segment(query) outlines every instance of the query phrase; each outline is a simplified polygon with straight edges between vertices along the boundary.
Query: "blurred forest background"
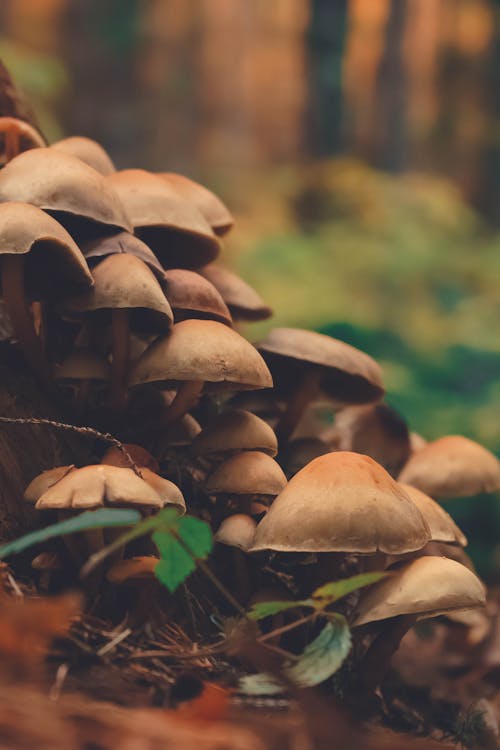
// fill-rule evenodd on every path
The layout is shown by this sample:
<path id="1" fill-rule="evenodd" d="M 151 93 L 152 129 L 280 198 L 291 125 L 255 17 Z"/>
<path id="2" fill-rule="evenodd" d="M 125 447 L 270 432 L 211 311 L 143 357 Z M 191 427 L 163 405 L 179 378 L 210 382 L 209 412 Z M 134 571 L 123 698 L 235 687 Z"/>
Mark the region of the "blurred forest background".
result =
<path id="1" fill-rule="evenodd" d="M 94 137 L 106 147 L 118 165 L 182 171 L 220 192 L 239 219 L 224 249 L 225 260 L 255 285 L 277 312 L 272 323 L 316 328 L 359 346 L 383 362 L 390 403 L 404 413 L 412 428 L 430 439 L 445 433 L 463 433 L 500 452 L 500 0 L 110 0 L 0 0 L 0 54 L 32 102 L 42 128 L 51 141 L 69 132 Z M 482 498 L 448 504 L 472 538 L 475 558 L 482 570 L 500 567 L 500 499 Z M 266 329 L 267 323 L 247 331 L 255 339 Z"/>

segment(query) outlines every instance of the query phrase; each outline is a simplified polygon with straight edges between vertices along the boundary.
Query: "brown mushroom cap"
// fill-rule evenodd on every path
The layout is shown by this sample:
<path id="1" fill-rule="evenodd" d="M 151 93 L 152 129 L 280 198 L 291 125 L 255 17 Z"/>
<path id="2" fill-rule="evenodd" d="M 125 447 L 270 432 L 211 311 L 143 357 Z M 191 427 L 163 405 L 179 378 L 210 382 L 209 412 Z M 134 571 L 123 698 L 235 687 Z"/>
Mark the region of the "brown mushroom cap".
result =
<path id="1" fill-rule="evenodd" d="M 164 271 L 159 261 L 149 247 L 136 236 L 125 231 L 81 243 L 81 249 L 89 265 L 93 266 L 102 261 L 106 256 L 118 254 L 127 254 L 132 255 L 138 258 L 148 266 L 162 287 L 165 283 Z"/>
<path id="2" fill-rule="evenodd" d="M 164 272 L 164 279 L 166 286 L 166 296 L 174 312 L 176 322 L 189 318 L 212 319 L 228 325 L 232 325 L 231 315 L 224 301 L 218 291 L 212 284 L 197 273 L 184 269 L 171 269 Z"/>
<path id="3" fill-rule="evenodd" d="M 416 488 L 400 482 L 400 485 L 406 493 L 419 509 L 426 520 L 429 526 L 431 533 L 431 541 L 442 542 L 467 546 L 467 539 L 460 529 L 455 523 L 452 518 L 439 504 L 426 494 Z"/>
<path id="4" fill-rule="evenodd" d="M 111 566 L 106 573 L 106 578 L 108 582 L 115 584 L 123 584 L 131 580 L 134 580 L 153 577 L 155 569 L 160 559 L 153 556 L 140 556 L 118 561 Z"/>
<path id="5" fill-rule="evenodd" d="M 144 353 L 133 367 L 130 378 L 130 385 L 138 385 L 150 382 L 175 383 L 190 381 L 205 381 L 205 391 L 254 389 L 272 387 L 272 379 L 264 361 L 255 348 L 245 339 L 229 327 L 214 321 L 190 319 L 174 325 L 170 333 L 154 342 Z"/>
<path id="6" fill-rule="evenodd" d="M 197 207 L 217 235 L 221 236 L 227 233 L 231 229 L 234 224 L 234 218 L 226 206 L 215 193 L 199 183 L 194 181 L 183 175 L 175 173 L 165 172 L 158 175 L 164 180 L 182 197 Z"/>
<path id="7" fill-rule="evenodd" d="M 54 214 L 62 224 L 76 230 L 119 229 L 131 230 L 129 221 L 118 196 L 106 179 L 91 167 L 74 157 L 50 148 L 38 148 L 24 152 L 10 161 L 0 172 L 0 201 L 22 201 L 30 203 Z"/>
<path id="8" fill-rule="evenodd" d="M 190 414 L 186 414 L 180 419 L 168 426 L 163 428 L 156 448 L 157 454 L 161 457 L 167 453 L 169 448 L 176 448 L 188 446 L 192 444 L 194 440 L 201 431 L 201 425 Z"/>
<path id="9" fill-rule="evenodd" d="M 403 554 L 421 549 L 430 539 L 430 530 L 421 513 L 408 496 L 389 474 L 370 457 L 349 452 L 338 451 L 326 454 L 315 459 L 295 475 L 276 499 L 267 514 L 258 525 L 253 551 L 270 550 L 289 552 L 337 552 Z"/>
<path id="10" fill-rule="evenodd" d="M 54 369 L 54 377 L 56 381 L 91 380 L 96 381 L 107 382 L 110 377 L 110 367 L 107 361 L 102 357 L 90 350 L 86 349 L 76 349 L 58 365 Z"/>
<path id="11" fill-rule="evenodd" d="M 380 399 L 384 393 L 381 370 L 378 364 L 367 354 L 339 340 L 313 331 L 291 328 L 274 328 L 257 346 L 269 365 L 277 387 L 286 390 L 297 383 L 305 371 L 316 368 L 321 375 L 321 388 L 328 395 L 341 403 L 366 403 Z"/>
<path id="12" fill-rule="evenodd" d="M 91 286 L 93 282 L 91 274 L 84 257 L 75 242 L 65 229 L 53 218 L 35 206 L 19 202 L 0 203 L 0 264 L 2 255 L 27 255 L 25 269 L 25 282 L 28 294 L 31 298 L 48 298 L 57 300 Z"/>
<path id="13" fill-rule="evenodd" d="M 410 452 L 413 453 L 417 452 L 427 445 L 428 441 L 422 436 L 418 433 L 414 432 L 410 432 Z"/>
<path id="14" fill-rule="evenodd" d="M 77 158 L 91 167 L 104 176 L 114 173 L 116 169 L 110 157 L 103 147 L 96 141 L 87 137 L 81 136 L 72 136 L 60 140 L 50 145 L 51 149 L 56 150 Z"/>
<path id="15" fill-rule="evenodd" d="M 462 436 L 454 435 L 443 437 L 428 444 L 411 456 L 399 475 L 399 481 L 411 485 L 432 496 L 440 498 L 470 496 L 485 492 L 492 493 L 500 490 L 500 462 L 494 455 L 481 445 Z"/>
<path id="16" fill-rule="evenodd" d="M 171 506 L 175 507 L 182 516 L 186 513 L 186 504 L 182 492 L 174 483 L 145 467 L 140 467 L 140 472 L 143 479 L 158 495 L 161 501 L 162 507 Z"/>
<path id="17" fill-rule="evenodd" d="M 34 504 L 45 492 L 71 472 L 76 469 L 75 465 L 67 465 L 46 470 L 34 478 L 26 488 L 23 497 L 24 501 Z"/>
<path id="18" fill-rule="evenodd" d="M 242 410 L 234 410 L 219 414 L 202 430 L 193 442 L 192 449 L 195 455 L 217 458 L 239 451 L 259 451 L 272 457 L 277 455 L 278 448 L 276 436 L 271 427 L 261 419 L 250 412 Z"/>
<path id="19" fill-rule="evenodd" d="M 363 592 L 356 608 L 353 626 L 359 626 L 367 623 L 407 614 L 417 615 L 421 619 L 432 617 L 452 611 L 476 608 L 485 606 L 485 592 L 483 584 L 469 569 L 450 558 L 425 556 L 414 560 L 402 566 L 389 577 L 380 581 Z"/>
<path id="20" fill-rule="evenodd" d="M 223 520 L 214 536 L 215 542 L 229 546 L 238 548 L 246 552 L 252 545 L 257 524 L 250 516 L 243 514 L 234 514 Z"/>
<path id="21" fill-rule="evenodd" d="M 211 282 L 221 295 L 235 321 L 247 321 L 251 322 L 268 319 L 272 314 L 272 309 L 265 303 L 256 290 L 236 274 L 218 265 L 212 263 L 198 269 L 198 273 Z"/>
<path id="22" fill-rule="evenodd" d="M 159 466 L 157 461 L 151 453 L 140 445 L 132 444 L 122 444 L 125 449 L 134 463 L 139 467 L 145 467 L 156 473 L 159 473 Z M 115 446 L 112 446 L 106 451 L 101 460 L 101 464 L 127 468 L 131 468 L 130 463 L 122 450 Z"/>
<path id="23" fill-rule="evenodd" d="M 19 143 L 20 153 L 30 149 L 43 147 L 46 145 L 43 137 L 34 127 L 24 120 L 13 117 L 4 116 L 0 118 L 0 163 L 3 165 L 7 160 L 7 152 L 6 133 L 10 130 L 14 129 Z"/>
<path id="24" fill-rule="evenodd" d="M 63 562 L 60 557 L 56 552 L 50 552 L 46 551 L 39 554 L 32 560 L 31 565 L 32 569 L 42 571 L 51 571 L 60 570 L 64 567 Z"/>
<path id="25" fill-rule="evenodd" d="M 157 256 L 164 267 L 175 268 L 195 268 L 214 259 L 219 253 L 219 241 L 205 218 L 194 205 L 178 195 L 165 181 L 156 175 L 140 169 L 130 169 L 117 172 L 106 178 L 109 184 L 113 186 L 120 197 L 137 235 L 147 243 Z"/>
<path id="26" fill-rule="evenodd" d="M 89 312 L 109 311 L 113 309 L 129 309 L 131 313 L 131 328 L 136 331 L 161 332 L 168 330 L 173 319 L 171 308 L 159 284 L 150 269 L 136 256 L 125 254 L 116 254 L 107 257 L 93 269 L 94 287 L 85 294 L 66 301 L 64 305 L 64 311 L 69 314 L 81 314 Z"/>
<path id="27" fill-rule="evenodd" d="M 205 488 L 210 494 L 255 495 L 275 496 L 282 491 L 286 484 L 287 480 L 279 464 L 268 455 L 257 451 L 245 451 L 232 456 L 219 465 L 207 479 L 205 483 Z"/>
<path id="28" fill-rule="evenodd" d="M 94 465 L 73 470 L 47 490 L 40 496 L 36 504 L 36 509 L 88 509 L 100 507 L 105 505 L 120 506 L 133 506 L 153 508 L 162 508 L 166 504 L 153 487 L 144 480 L 140 478 L 130 469 L 104 465 Z"/>

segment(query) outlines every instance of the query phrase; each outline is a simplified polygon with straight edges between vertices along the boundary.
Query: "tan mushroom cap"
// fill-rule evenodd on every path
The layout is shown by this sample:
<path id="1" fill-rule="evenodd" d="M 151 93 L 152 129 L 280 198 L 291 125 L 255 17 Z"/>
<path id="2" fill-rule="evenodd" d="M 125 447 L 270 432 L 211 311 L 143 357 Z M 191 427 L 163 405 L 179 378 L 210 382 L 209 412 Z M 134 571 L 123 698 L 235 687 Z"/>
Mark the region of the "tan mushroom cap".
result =
<path id="1" fill-rule="evenodd" d="M 421 549 L 430 539 L 430 530 L 422 514 L 408 496 L 383 468 L 367 455 L 339 451 L 325 454 L 313 460 L 293 477 L 274 502 L 267 514 L 258 525 L 253 551 L 270 550 L 289 552 L 337 552 L 403 554 Z"/>
<path id="2" fill-rule="evenodd" d="M 188 381 L 205 381 L 205 391 L 255 389 L 272 387 L 272 379 L 265 362 L 255 348 L 245 339 L 229 327 L 214 321 L 191 319 L 174 325 L 170 333 L 154 342 L 144 353 L 133 367 L 130 378 L 130 385 L 138 385 L 150 382 L 177 383 Z"/>
<path id="3" fill-rule="evenodd" d="M 250 412 L 243 410 L 233 410 L 219 414 L 213 418 L 194 440 L 192 448 L 195 455 L 211 457 L 219 457 L 240 451 L 259 451 L 273 457 L 277 454 L 278 448 L 276 435 L 270 426 L 264 421 Z"/>
<path id="4" fill-rule="evenodd" d="M 127 452 L 132 460 L 138 467 L 147 468 L 154 472 L 159 473 L 159 466 L 157 461 L 151 453 L 140 445 L 126 443 L 122 446 Z M 131 468 L 129 461 L 122 450 L 115 446 L 112 446 L 106 451 L 101 460 L 101 464 L 127 468 Z"/>
<path id="5" fill-rule="evenodd" d="M 231 229 L 234 224 L 234 218 L 229 210 L 216 194 L 201 184 L 181 174 L 168 172 L 159 173 L 159 176 L 169 184 L 179 195 L 197 207 L 217 235 L 221 236 L 227 233 Z"/>
<path id="6" fill-rule="evenodd" d="M 152 508 L 161 508 L 165 506 L 165 502 L 155 489 L 148 483 L 139 477 L 130 469 L 104 465 L 94 465 L 73 470 L 42 494 L 36 504 L 36 508 L 41 510 L 50 509 L 91 509 L 107 505 L 116 506 L 132 506 Z"/>
<path id="7" fill-rule="evenodd" d="M 452 611 L 477 608 L 485 605 L 485 588 L 476 575 L 463 565 L 449 558 L 425 556 L 414 560 L 394 571 L 393 575 L 380 581 L 363 592 L 357 605 L 353 627 L 401 615 L 416 615 L 420 619 L 434 617 Z"/>
<path id="8" fill-rule="evenodd" d="M 34 478 L 26 488 L 23 497 L 26 502 L 34 504 L 44 493 L 68 474 L 76 469 L 75 465 L 67 465 L 46 470 Z"/>
<path id="9" fill-rule="evenodd" d="M 231 315 L 224 301 L 218 291 L 212 284 L 197 273 L 184 269 L 171 269 L 164 272 L 164 278 L 166 285 L 166 296 L 174 312 L 176 322 L 189 318 L 212 319 L 228 325 L 232 325 Z"/>
<path id="10" fill-rule="evenodd" d="M 0 201 L 23 201 L 48 211 L 56 213 L 59 220 L 65 223 L 67 218 L 76 217 L 105 227 L 131 230 L 129 220 L 117 194 L 103 176 L 95 170 L 75 157 L 50 148 L 37 148 L 25 152 L 16 157 L 3 168 L 0 174 Z"/>
<path id="11" fill-rule="evenodd" d="M 96 141 L 90 138 L 83 136 L 71 136 L 60 140 L 50 145 L 50 148 L 77 158 L 91 167 L 104 176 L 114 173 L 116 169 L 110 157 L 103 147 Z"/>
<path id="12" fill-rule="evenodd" d="M 21 202 L 13 201 L 0 204 L 0 264 L 2 255 L 27 255 L 25 271 L 26 286 L 31 296 L 55 299 L 59 299 L 92 286 L 93 279 L 84 257 L 69 233 L 53 218 L 37 207 Z"/>
<path id="13" fill-rule="evenodd" d="M 400 485 L 406 493 L 419 509 L 426 520 L 429 526 L 431 533 L 431 541 L 442 542 L 467 546 L 467 539 L 460 529 L 455 523 L 452 518 L 439 504 L 426 494 L 416 488 L 400 482 Z"/>
<path id="14" fill-rule="evenodd" d="M 245 451 L 232 456 L 219 465 L 207 479 L 205 483 L 205 489 L 211 494 L 256 495 L 276 496 L 282 491 L 287 482 L 286 478 L 279 464 L 268 455 L 257 451 Z"/>
<path id="15" fill-rule="evenodd" d="M 272 314 L 272 309 L 266 304 L 257 291 L 235 273 L 218 265 L 212 263 L 198 269 L 198 273 L 211 282 L 221 295 L 228 307 L 234 320 L 239 320 L 251 322 L 268 319 Z"/>
<path id="16" fill-rule="evenodd" d="M 219 241 L 205 218 L 195 206 L 180 196 L 167 182 L 156 175 L 140 169 L 129 169 L 117 172 L 105 178 L 119 195 L 136 233 L 148 244 L 165 267 L 174 268 L 195 268 L 214 259 L 219 254 Z"/>
<path id="17" fill-rule="evenodd" d="M 0 118 L 0 163 L 4 164 L 7 158 L 6 149 L 7 151 L 6 132 L 14 130 L 18 139 L 21 152 L 34 148 L 38 148 L 46 146 L 45 141 L 41 134 L 32 126 L 27 122 L 21 119 L 14 117 L 5 116 Z"/>
<path id="18" fill-rule="evenodd" d="M 410 432 L 410 449 L 411 453 L 417 452 L 423 448 L 428 445 L 428 441 L 422 436 L 418 433 L 414 432 Z"/>
<path id="19" fill-rule="evenodd" d="M 162 507 L 172 506 L 176 508 L 178 512 L 183 516 L 186 512 L 186 505 L 184 497 L 180 489 L 172 482 L 168 480 L 146 467 L 140 467 L 140 472 L 143 479 L 158 495 L 160 499 Z"/>
<path id="20" fill-rule="evenodd" d="M 240 549 L 246 552 L 252 545 L 257 524 L 251 517 L 245 514 L 234 514 L 223 520 L 214 536 L 215 542 Z"/>
<path id="21" fill-rule="evenodd" d="M 111 566 L 106 573 L 106 578 L 109 583 L 118 584 L 124 584 L 130 580 L 134 580 L 153 577 L 155 569 L 160 559 L 153 556 L 139 556 L 118 561 Z"/>
<path id="22" fill-rule="evenodd" d="M 428 444 L 411 456 L 399 476 L 399 481 L 409 484 L 432 496 L 440 498 L 470 496 L 482 493 L 492 493 L 500 490 L 500 462 L 491 452 L 477 443 L 462 436 L 454 435 L 443 437 Z"/>
<path id="23" fill-rule="evenodd" d="M 270 331 L 264 340 L 257 345 L 268 363 L 278 388 L 284 384 L 288 386 L 299 378 L 302 371 L 316 366 L 321 374 L 321 387 L 324 392 L 339 402 L 348 403 L 365 403 L 378 400 L 384 395 L 381 367 L 369 355 L 339 340 L 313 331 L 291 328 L 275 328 Z"/>
<path id="24" fill-rule="evenodd" d="M 165 283 L 164 270 L 160 263 L 152 251 L 142 240 L 128 232 L 123 231 L 107 236 L 84 242 L 80 245 L 85 258 L 89 264 L 93 266 L 97 263 L 101 262 L 106 256 L 118 254 L 127 254 L 135 256 L 145 263 L 155 276 L 162 287 Z"/>
<path id="25" fill-rule="evenodd" d="M 108 361 L 91 350 L 85 349 L 76 349 L 54 368 L 54 377 L 56 381 L 89 380 L 107 382 L 110 377 L 110 367 Z"/>
<path id="26" fill-rule="evenodd" d="M 107 311 L 114 309 L 129 309 L 131 313 L 131 327 L 135 330 L 145 330 L 149 332 L 165 332 L 171 325 L 173 316 L 170 306 L 158 282 L 148 267 L 137 257 L 126 254 L 116 254 L 107 257 L 93 269 L 94 287 L 85 294 L 66 301 L 63 308 L 66 313 L 79 315 L 90 312 Z"/>

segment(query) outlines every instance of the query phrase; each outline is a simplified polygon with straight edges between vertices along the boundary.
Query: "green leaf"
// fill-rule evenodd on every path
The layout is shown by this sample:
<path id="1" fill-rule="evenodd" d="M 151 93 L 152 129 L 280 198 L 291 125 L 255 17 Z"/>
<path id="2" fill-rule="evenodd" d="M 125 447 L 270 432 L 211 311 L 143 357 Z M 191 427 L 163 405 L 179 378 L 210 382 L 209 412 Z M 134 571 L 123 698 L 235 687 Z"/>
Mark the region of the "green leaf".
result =
<path id="1" fill-rule="evenodd" d="M 370 572 L 356 575 L 349 578 L 338 581 L 325 584 L 314 591 L 311 598 L 316 601 L 320 608 L 323 608 L 352 592 L 360 588 L 371 585 L 390 574 L 384 572 Z"/>
<path id="2" fill-rule="evenodd" d="M 195 558 L 204 559 L 208 556 L 212 548 L 213 542 L 211 530 L 207 523 L 199 519 L 192 516 L 184 516 L 179 519 L 178 532 L 179 536 Z"/>
<path id="3" fill-rule="evenodd" d="M 153 532 L 152 538 L 159 551 L 161 558 L 155 569 L 155 574 L 159 581 L 168 588 L 169 591 L 173 593 L 178 587 L 195 569 L 196 565 L 193 558 L 177 539 L 171 534 L 167 532 Z"/>
<path id="4" fill-rule="evenodd" d="M 310 599 L 305 600 L 291 601 L 281 601 L 261 602 L 254 604 L 248 613 L 249 618 L 255 620 L 259 620 L 275 614 L 289 610 L 294 608 L 303 606 L 314 607 L 314 602 Z"/>
<path id="5" fill-rule="evenodd" d="M 156 528 L 165 532 L 172 532 L 177 533 L 181 517 L 176 509 L 172 507 L 168 507 L 163 509 L 153 517 L 156 523 Z"/>
<path id="6" fill-rule="evenodd" d="M 321 683 L 330 678 L 340 667 L 349 653 L 351 646 L 351 635 L 347 622 L 343 616 L 337 614 L 325 626 L 316 639 L 308 645 L 298 660 L 292 665 L 286 665 L 283 670 L 288 680 L 292 681 L 297 687 L 312 687 Z M 267 695 L 284 692 L 285 688 L 269 674 L 257 674 L 243 677 L 240 681 L 238 688 L 240 692 L 253 695 Z"/>
<path id="7" fill-rule="evenodd" d="M 20 552 L 34 545 L 52 538 L 91 529 L 131 525 L 139 521 L 141 517 L 138 511 L 130 509 L 103 508 L 93 511 L 87 511 L 79 515 L 44 528 L 29 533 L 7 544 L 0 546 L 0 559 L 12 554 Z"/>

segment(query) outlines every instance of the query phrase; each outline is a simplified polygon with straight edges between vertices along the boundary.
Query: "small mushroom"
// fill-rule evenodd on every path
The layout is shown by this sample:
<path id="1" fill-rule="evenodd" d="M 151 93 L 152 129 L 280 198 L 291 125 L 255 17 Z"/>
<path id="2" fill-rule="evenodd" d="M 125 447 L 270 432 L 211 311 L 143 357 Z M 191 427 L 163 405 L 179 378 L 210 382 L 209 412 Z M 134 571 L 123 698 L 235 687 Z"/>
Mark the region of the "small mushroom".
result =
<path id="1" fill-rule="evenodd" d="M 197 273 L 184 269 L 169 269 L 164 272 L 164 280 L 166 287 L 166 295 L 173 310 L 176 322 L 191 318 L 210 319 L 232 326 L 232 320 L 231 315 L 224 301 L 218 291 L 212 284 Z"/>
<path id="2" fill-rule="evenodd" d="M 255 322 L 267 319 L 272 316 L 272 309 L 263 301 L 258 292 L 233 272 L 214 263 L 210 263 L 198 269 L 198 273 L 210 282 L 218 290 L 229 309 L 234 322 Z"/>
<path id="3" fill-rule="evenodd" d="M 145 467 L 156 473 L 159 473 L 159 466 L 157 461 L 152 454 L 140 445 L 130 444 L 124 444 L 123 446 L 134 463 L 141 468 Z M 103 464 L 125 468 L 131 468 L 129 460 L 122 450 L 117 447 L 113 446 L 106 451 L 101 460 L 102 465 Z"/>
<path id="4" fill-rule="evenodd" d="M 124 590 L 128 595 L 127 608 L 131 626 L 136 627 L 143 625 L 154 617 L 162 591 L 161 586 L 154 573 L 156 567 L 159 562 L 159 558 L 152 556 L 139 556 L 116 561 L 110 566 L 106 574 L 107 581 L 114 586 Z"/>
<path id="5" fill-rule="evenodd" d="M 44 493 L 63 478 L 69 473 L 76 469 L 75 465 L 67 465 L 46 470 L 34 478 L 26 488 L 24 492 L 23 498 L 27 503 L 35 504 Z"/>
<path id="6" fill-rule="evenodd" d="M 218 557 L 222 575 L 223 575 L 230 590 L 235 591 L 238 599 L 244 606 L 251 596 L 252 588 L 252 579 L 249 560 L 246 554 L 252 543 L 257 523 L 249 516 L 244 514 L 234 514 L 224 519 L 214 536 L 214 541 L 220 546 L 216 553 L 216 558 Z M 224 550 L 219 548 L 224 546 Z"/>
<path id="7" fill-rule="evenodd" d="M 250 412 L 243 410 L 231 410 L 218 415 L 209 422 L 197 436 L 193 442 L 192 449 L 193 453 L 213 461 L 221 460 L 236 452 L 245 451 L 258 451 L 273 457 L 277 455 L 277 440 L 275 434 L 269 425 L 261 419 Z"/>
<path id="8" fill-rule="evenodd" d="M 146 264 L 157 280 L 162 288 L 165 284 L 164 271 L 159 261 L 149 247 L 137 237 L 130 233 L 123 231 L 111 235 L 89 240 L 80 244 L 82 252 L 90 267 L 93 268 L 105 258 L 110 255 L 123 254 L 133 255 Z"/>
<path id="9" fill-rule="evenodd" d="M 225 235 L 232 227 L 234 223 L 234 219 L 227 207 L 211 190 L 181 174 L 168 172 L 158 174 L 164 180 L 182 197 L 197 208 L 209 223 L 215 233 L 220 236 Z"/>
<path id="10" fill-rule="evenodd" d="M 110 157 L 103 147 L 96 141 L 87 137 L 81 136 L 71 136 L 55 142 L 50 145 L 50 149 L 67 154 L 80 160 L 91 167 L 104 176 L 114 173 L 116 169 Z"/>
<path id="11" fill-rule="evenodd" d="M 98 387 L 102 389 L 109 387 L 110 373 L 110 367 L 107 361 L 89 349 L 76 349 L 58 365 L 54 368 L 54 379 L 59 386 L 71 389 L 73 401 L 77 414 L 83 413 L 88 404 L 90 392 Z"/>
<path id="12" fill-rule="evenodd" d="M 430 497 L 416 488 L 406 484 L 400 483 L 403 489 L 419 509 L 427 521 L 431 534 L 431 542 L 441 542 L 460 546 L 462 547 L 467 545 L 467 539 L 448 513 L 435 501 Z"/>
<path id="13" fill-rule="evenodd" d="M 29 149 L 43 147 L 46 145 L 43 137 L 35 128 L 26 121 L 13 117 L 4 116 L 0 118 L 0 164 L 4 165 L 21 153 Z"/>

